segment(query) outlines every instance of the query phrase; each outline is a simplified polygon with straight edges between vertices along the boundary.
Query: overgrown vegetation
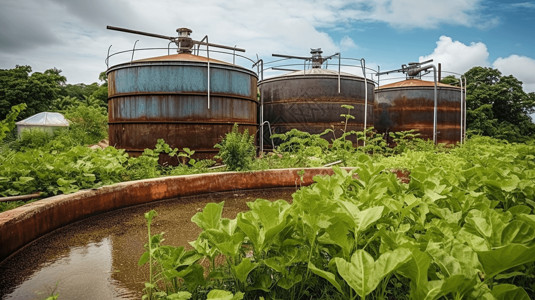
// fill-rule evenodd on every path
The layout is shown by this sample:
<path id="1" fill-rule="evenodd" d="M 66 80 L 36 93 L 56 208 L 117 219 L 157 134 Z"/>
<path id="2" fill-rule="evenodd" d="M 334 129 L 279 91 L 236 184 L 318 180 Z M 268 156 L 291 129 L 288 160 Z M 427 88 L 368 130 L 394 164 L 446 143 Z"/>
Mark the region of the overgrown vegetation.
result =
<path id="1" fill-rule="evenodd" d="M 407 150 L 396 156 L 372 156 L 362 153 L 355 154 L 354 169 L 351 173 L 335 167 L 335 176 L 316 176 L 314 185 L 302 188 L 293 195 L 293 202 L 258 200 L 248 204 L 250 210 L 239 214 L 235 219 L 221 218 L 224 203 L 211 203 L 191 219 L 204 231 L 187 248 L 162 245 L 163 234 L 151 235 L 140 264 L 151 263 L 153 271 L 145 297 L 151 299 L 170 297 L 204 299 L 210 290 L 221 290 L 250 299 L 404 299 L 525 299 L 535 296 L 535 201 L 535 148 L 533 144 L 512 144 L 487 138 L 473 138 L 464 146 L 444 152 Z M 404 169 L 410 172 L 409 183 L 401 183 L 391 169 Z M 150 212 L 151 221 L 155 212 Z"/>
<path id="2" fill-rule="evenodd" d="M 238 125 L 234 124 L 231 132 L 226 135 L 221 142 L 215 145 L 214 147 L 219 149 L 219 154 L 215 157 L 222 160 L 222 162 L 226 165 L 228 170 L 235 171 L 240 171 L 249 169 L 256 154 L 256 148 L 254 142 L 254 135 L 249 135 L 247 128 L 242 134 L 238 130 Z"/>

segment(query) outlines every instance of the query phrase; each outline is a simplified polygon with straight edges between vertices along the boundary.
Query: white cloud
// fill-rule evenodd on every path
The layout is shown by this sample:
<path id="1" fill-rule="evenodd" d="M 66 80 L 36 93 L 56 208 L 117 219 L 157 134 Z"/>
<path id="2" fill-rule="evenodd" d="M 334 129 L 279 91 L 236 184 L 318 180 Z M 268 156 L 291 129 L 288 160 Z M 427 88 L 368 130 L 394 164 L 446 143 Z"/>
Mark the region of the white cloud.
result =
<path id="1" fill-rule="evenodd" d="M 345 50 L 353 49 L 358 48 L 357 44 L 355 43 L 353 39 L 348 36 L 345 36 L 341 39 L 340 44 L 340 50 L 344 51 Z"/>
<path id="2" fill-rule="evenodd" d="M 475 66 L 492 67 L 499 70 L 504 75 L 512 75 L 523 82 L 523 87 L 526 92 L 535 92 L 535 59 L 530 57 L 515 55 L 511 55 L 505 58 L 498 58 L 491 65 L 488 61 L 489 53 L 485 44 L 480 42 L 467 45 L 458 41 L 454 41 L 449 37 L 445 36 L 441 36 L 437 42 L 437 46 L 431 54 L 419 57 L 419 61 L 424 61 L 429 59 L 433 59 L 433 63 L 438 65 L 438 63 L 442 63 L 442 70 L 463 74 L 470 69 Z M 449 75 L 444 72 L 444 76 Z"/>
<path id="3" fill-rule="evenodd" d="M 360 5 L 353 5 L 341 12 L 341 15 L 349 19 L 356 20 L 363 20 L 383 22 L 387 23 L 395 28 L 435 28 L 442 24 L 460 25 L 469 27 L 486 28 L 497 25 L 500 20 L 494 17 L 481 14 L 481 0 L 460 0 L 440 1 L 418 0 L 379 0 L 375 1 L 357 1 Z"/>
<path id="4" fill-rule="evenodd" d="M 463 74 L 474 66 L 489 66 L 488 59 L 489 53 L 485 44 L 480 42 L 474 43 L 473 41 L 470 46 L 458 41 L 454 41 L 449 37 L 445 36 L 441 36 L 437 42 L 437 46 L 432 53 L 426 56 L 420 56 L 418 61 L 425 61 L 429 59 L 433 59 L 433 63 L 437 65 L 440 63 L 442 64 L 442 70 Z"/>
<path id="5" fill-rule="evenodd" d="M 0 14 L 0 26 L 10 29 L 0 31 L 0 68 L 12 68 L 16 64 L 29 64 L 37 71 L 42 71 L 46 68 L 59 67 L 70 82 L 92 82 L 98 79 L 98 72 L 106 69 L 104 61 L 109 44 L 113 44 L 112 52 L 132 48 L 135 41 L 139 39 L 137 47 L 167 47 L 167 41 L 105 30 L 106 24 L 172 36 L 176 35 L 175 28 L 186 26 L 193 30 L 192 38 L 199 40 L 208 34 L 211 42 L 247 48 L 247 57 L 253 57 L 257 54 L 267 59 L 273 53 L 283 53 L 295 55 L 308 55 L 309 49 L 321 47 L 326 55 L 358 47 L 350 37 L 344 37 L 337 43 L 326 31 L 354 28 L 355 22 L 385 22 L 396 28 L 432 28 L 444 23 L 471 27 L 481 23 L 480 0 L 452 0 L 442 3 L 424 0 L 382 0 L 376 1 L 354 0 L 333 0 L 329 1 L 311 0 L 278 0 L 264 1 L 242 0 L 231 1 L 211 0 L 196 1 L 174 0 L 140 1 L 115 0 L 111 1 L 97 0 L 90 3 L 83 0 L 4 0 Z M 136 52 L 136 58 L 140 58 L 141 53 Z"/>
<path id="6" fill-rule="evenodd" d="M 511 75 L 523 82 L 524 91 L 529 92 L 535 92 L 535 59 L 526 56 L 510 55 L 509 57 L 503 58 L 499 58 L 493 63 L 493 67 L 499 70 L 504 76 Z"/>

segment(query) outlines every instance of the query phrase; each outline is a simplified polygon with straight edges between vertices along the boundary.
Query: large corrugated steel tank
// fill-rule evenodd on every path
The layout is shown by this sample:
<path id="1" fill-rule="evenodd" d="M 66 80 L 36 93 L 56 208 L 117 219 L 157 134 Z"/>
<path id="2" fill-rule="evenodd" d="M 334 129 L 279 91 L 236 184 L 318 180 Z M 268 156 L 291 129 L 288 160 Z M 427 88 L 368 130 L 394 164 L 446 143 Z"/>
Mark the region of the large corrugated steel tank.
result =
<path id="1" fill-rule="evenodd" d="M 334 129 L 334 135 L 330 133 L 322 137 L 330 141 L 335 136 L 340 137 L 344 128 L 344 119 L 339 115 L 348 113 L 347 109 L 341 107 L 341 105 L 351 105 L 355 107 L 349 113 L 356 117 L 348 123 L 347 130 L 363 131 L 364 127 L 365 95 L 365 78 L 346 73 L 340 73 L 340 93 L 338 89 L 339 72 L 331 70 L 316 68 L 294 72 L 260 81 L 260 89 L 264 104 L 264 120 L 270 122 L 273 133 L 284 133 L 294 128 L 298 130 L 315 134 L 320 133 L 327 129 Z M 367 112 L 367 126 L 371 128 L 373 124 L 374 104 L 374 81 L 367 80 L 368 103 Z M 270 145 L 269 135 L 265 134 L 266 145 Z"/>
<path id="2" fill-rule="evenodd" d="M 426 139 L 433 139 L 434 95 L 434 82 L 417 79 L 408 79 L 403 81 L 381 86 L 376 89 L 374 127 L 380 132 L 384 133 L 406 131 L 414 129 L 420 133 L 420 137 Z M 437 83 L 437 143 L 453 144 L 460 141 L 461 119 L 461 88 L 445 84 Z"/>
<path id="3" fill-rule="evenodd" d="M 145 148 L 154 148 L 158 139 L 163 139 L 172 147 L 182 148 L 187 147 L 195 151 L 195 158 L 211 158 L 219 151 L 213 148 L 232 128 L 236 122 L 241 130 L 248 129 L 250 134 L 255 134 L 258 125 L 257 74 L 242 67 L 217 60 L 211 59 L 208 67 L 208 58 L 185 53 L 139 60 L 113 66 L 107 70 L 109 89 L 108 94 L 109 122 L 109 135 L 110 145 L 123 149 L 131 155 L 136 156 L 142 153 Z M 208 82 L 208 72 L 210 72 L 210 79 Z"/>

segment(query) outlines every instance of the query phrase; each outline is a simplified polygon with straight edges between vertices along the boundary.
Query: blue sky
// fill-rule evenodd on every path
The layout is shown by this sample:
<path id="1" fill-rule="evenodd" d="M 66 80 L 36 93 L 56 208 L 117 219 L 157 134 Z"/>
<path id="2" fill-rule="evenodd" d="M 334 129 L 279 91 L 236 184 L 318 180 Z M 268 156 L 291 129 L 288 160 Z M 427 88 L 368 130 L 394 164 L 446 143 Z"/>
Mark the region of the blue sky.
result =
<path id="1" fill-rule="evenodd" d="M 174 0 L 133 1 L 121 0 L 3 0 L 0 5 L 0 68 L 12 68 L 16 65 L 30 65 L 35 72 L 54 67 L 61 69 L 69 83 L 89 83 L 98 81 L 98 74 L 106 69 L 105 60 L 108 47 L 112 45 L 112 52 L 128 49 L 138 40 L 137 47 L 167 47 L 167 41 L 106 30 L 106 25 L 124 27 L 167 35 L 176 35 L 175 28 L 188 27 L 193 30 L 192 38 L 199 40 L 207 34 L 211 42 L 247 48 L 246 56 L 254 59 L 258 56 L 266 61 L 273 60 L 270 53 L 283 53 L 303 56 L 308 54 L 311 48 L 322 47 L 325 55 L 341 52 L 344 57 L 365 58 L 369 67 L 380 65 L 382 70 L 397 68 L 409 62 L 432 58 L 442 64 L 443 70 L 464 73 L 475 65 L 497 68 L 506 75 L 512 74 L 523 82 L 525 91 L 535 92 L 535 34 L 531 33 L 535 19 L 535 1 L 431 0 L 336 0 L 324 1 L 302 0 L 273 0 L 269 1 L 239 0 L 230 1 L 210 0 L 196 1 Z M 166 53 L 151 54 L 146 56 L 158 56 Z M 241 63 L 248 68 L 249 63 Z"/>

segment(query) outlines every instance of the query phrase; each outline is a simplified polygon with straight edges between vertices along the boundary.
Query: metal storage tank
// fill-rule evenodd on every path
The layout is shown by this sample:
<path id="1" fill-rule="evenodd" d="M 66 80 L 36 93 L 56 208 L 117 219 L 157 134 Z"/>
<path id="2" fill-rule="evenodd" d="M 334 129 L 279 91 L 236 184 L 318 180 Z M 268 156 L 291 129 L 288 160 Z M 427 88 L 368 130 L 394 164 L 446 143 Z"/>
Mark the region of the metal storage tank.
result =
<path id="1" fill-rule="evenodd" d="M 234 123 L 238 124 L 241 131 L 246 129 L 253 135 L 258 128 L 257 111 L 257 76 L 254 72 L 236 65 L 217 60 L 191 54 L 192 44 L 185 48 L 182 40 L 177 54 L 138 60 L 113 66 L 108 69 L 108 104 L 110 145 L 123 149 L 132 156 L 140 155 L 146 148 L 154 148 L 158 139 L 164 139 L 171 147 L 180 149 L 187 147 L 195 151 L 195 158 L 211 158 L 219 151 L 213 147 L 232 129 Z"/>
<path id="2" fill-rule="evenodd" d="M 426 139 L 433 139 L 434 95 L 434 82 L 412 78 L 400 82 L 379 86 L 376 90 L 374 120 L 374 127 L 380 132 L 384 133 L 404 131 L 415 129 L 420 133 L 420 137 Z M 461 88 L 441 83 L 437 83 L 437 143 L 453 144 L 460 141 L 461 119 Z"/>
<path id="3" fill-rule="evenodd" d="M 320 68 L 321 64 L 314 64 L 314 59 L 312 69 L 291 72 L 284 75 L 263 80 L 259 84 L 264 106 L 264 121 L 269 121 L 273 133 L 283 133 L 295 129 L 313 134 L 320 133 L 329 128 L 334 129 L 335 134 L 330 133 L 322 137 L 328 140 L 341 136 L 344 128 L 344 119 L 339 115 L 347 113 L 347 109 L 341 107 L 341 105 L 351 105 L 355 108 L 349 112 L 356 118 L 348 121 L 347 130 L 363 131 L 364 127 L 365 95 L 365 79 L 356 75 Z M 368 105 L 367 110 L 367 127 L 373 126 L 374 92 L 375 83 L 371 80 L 367 80 Z M 271 145 L 269 136 L 265 134 L 265 145 Z"/>

